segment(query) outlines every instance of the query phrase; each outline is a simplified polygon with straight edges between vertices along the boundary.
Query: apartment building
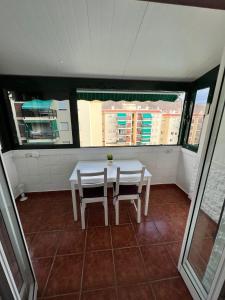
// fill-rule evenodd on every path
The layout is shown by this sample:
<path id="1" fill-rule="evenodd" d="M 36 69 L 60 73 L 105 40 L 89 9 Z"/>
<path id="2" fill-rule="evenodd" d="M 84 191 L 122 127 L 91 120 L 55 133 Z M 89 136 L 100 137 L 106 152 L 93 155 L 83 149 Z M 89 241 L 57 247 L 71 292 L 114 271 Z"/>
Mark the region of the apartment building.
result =
<path id="1" fill-rule="evenodd" d="M 201 132 L 204 116 L 204 114 L 200 112 L 198 113 L 194 113 L 193 115 L 190 129 L 189 138 L 188 142 L 191 144 L 195 145 L 199 143 Z"/>
<path id="2" fill-rule="evenodd" d="M 11 93 L 10 100 L 11 106 L 16 128 L 18 139 L 20 145 L 37 143 L 40 144 L 72 144 L 72 135 L 70 115 L 69 101 L 67 100 L 62 101 L 52 100 L 45 100 L 45 101 L 36 99 L 28 101 L 16 101 Z"/>

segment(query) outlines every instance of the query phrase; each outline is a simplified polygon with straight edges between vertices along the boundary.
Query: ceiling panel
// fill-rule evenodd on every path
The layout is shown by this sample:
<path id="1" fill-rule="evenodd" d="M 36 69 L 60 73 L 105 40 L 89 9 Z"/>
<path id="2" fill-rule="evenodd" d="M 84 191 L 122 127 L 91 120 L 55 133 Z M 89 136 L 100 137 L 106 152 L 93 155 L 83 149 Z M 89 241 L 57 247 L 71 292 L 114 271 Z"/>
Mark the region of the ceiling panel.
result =
<path id="1" fill-rule="evenodd" d="M 67 76 L 74 76 L 132 78 L 183 80 L 190 80 L 196 78 L 203 73 L 214 67 L 219 63 L 223 47 L 225 43 L 225 37 L 223 33 L 225 26 L 225 12 L 200 8 L 196 8 L 128 0 L 47 0 L 43 1 L 31 0 L 0 0 L 0 74 Z"/>

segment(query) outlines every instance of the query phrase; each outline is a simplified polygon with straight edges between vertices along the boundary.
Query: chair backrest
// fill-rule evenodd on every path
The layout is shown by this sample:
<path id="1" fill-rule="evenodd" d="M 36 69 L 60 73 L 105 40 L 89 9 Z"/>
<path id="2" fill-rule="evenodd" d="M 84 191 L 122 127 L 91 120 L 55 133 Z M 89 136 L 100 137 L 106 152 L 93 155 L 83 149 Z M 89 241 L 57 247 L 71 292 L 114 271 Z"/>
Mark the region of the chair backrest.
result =
<path id="1" fill-rule="evenodd" d="M 81 171 L 79 170 L 77 170 L 77 174 L 78 184 L 79 193 L 80 197 L 83 197 L 83 189 L 86 188 L 104 187 L 104 197 L 107 197 L 107 168 L 104 168 L 104 171 L 89 173 L 81 173 Z M 95 178 L 98 177 L 100 178 Z"/>
<path id="2" fill-rule="evenodd" d="M 138 186 L 138 193 L 139 195 L 142 191 L 142 189 L 144 178 L 145 168 L 143 165 L 142 169 L 138 170 L 121 171 L 121 170 L 118 166 L 117 170 L 116 187 L 116 195 L 119 195 L 119 186 L 122 185 L 134 185 Z M 127 175 L 128 176 L 123 176 L 123 175 Z"/>

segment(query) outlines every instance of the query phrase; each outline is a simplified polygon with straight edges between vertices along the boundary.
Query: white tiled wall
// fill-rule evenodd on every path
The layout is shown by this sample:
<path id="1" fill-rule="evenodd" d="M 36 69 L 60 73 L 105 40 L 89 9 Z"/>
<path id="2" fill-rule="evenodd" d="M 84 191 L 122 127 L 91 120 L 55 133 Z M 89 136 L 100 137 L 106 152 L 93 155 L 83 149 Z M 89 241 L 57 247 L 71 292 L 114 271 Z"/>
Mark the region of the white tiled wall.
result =
<path id="1" fill-rule="evenodd" d="M 13 155 L 13 153 L 14 152 L 10 151 L 3 154 L 3 158 L 6 170 L 9 180 L 11 184 L 12 190 L 15 198 L 18 196 L 19 192 L 17 188 L 17 187 L 19 183 L 18 175 L 16 166 L 14 162 Z"/>
<path id="2" fill-rule="evenodd" d="M 197 160 L 197 155 L 195 152 L 188 150 L 184 148 L 181 148 L 179 155 L 178 165 L 177 170 L 176 184 L 186 193 L 190 195 L 194 187 L 197 173 L 198 169 L 199 160 Z"/>
<path id="3" fill-rule="evenodd" d="M 7 166 L 9 174 L 14 173 L 14 169 L 16 168 L 18 176 L 17 182 L 11 175 L 11 182 L 14 189 L 16 184 L 21 183 L 25 183 L 25 191 L 29 192 L 34 191 L 39 191 L 62 190 L 70 188 L 69 181 L 69 177 L 74 167 L 75 163 L 79 160 L 105 159 L 107 153 L 112 153 L 115 159 L 138 159 L 143 162 L 153 175 L 152 180 L 152 184 L 159 184 L 176 183 L 178 159 L 179 159 L 180 147 L 176 146 L 161 147 L 153 146 L 154 147 L 112 148 L 67 149 L 27 150 L 15 150 L 4 154 L 5 160 L 9 160 L 9 155 L 11 156 L 12 164 L 7 162 Z M 37 158 L 31 157 L 25 157 L 32 153 L 41 155 Z"/>

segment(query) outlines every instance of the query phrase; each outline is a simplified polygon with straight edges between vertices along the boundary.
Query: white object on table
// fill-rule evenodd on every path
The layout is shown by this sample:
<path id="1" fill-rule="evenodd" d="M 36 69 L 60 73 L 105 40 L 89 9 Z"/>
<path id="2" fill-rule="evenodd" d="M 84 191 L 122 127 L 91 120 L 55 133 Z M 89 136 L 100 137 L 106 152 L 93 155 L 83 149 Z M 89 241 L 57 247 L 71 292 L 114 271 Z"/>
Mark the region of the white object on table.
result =
<path id="1" fill-rule="evenodd" d="M 74 219 L 76 222 L 78 218 L 77 213 L 77 209 L 76 194 L 75 190 L 78 189 L 77 169 L 84 173 L 89 173 L 100 172 L 106 168 L 107 168 L 107 180 L 108 184 L 112 184 L 112 183 L 116 182 L 117 171 L 117 167 L 120 167 L 124 171 L 135 170 L 142 169 L 143 165 L 140 161 L 136 160 L 114 160 L 111 166 L 108 165 L 107 160 L 98 160 L 94 161 L 78 161 L 69 179 L 71 184 L 72 199 Z M 145 204 L 145 208 L 144 213 L 146 217 L 148 213 L 149 200 L 150 190 L 150 186 L 152 174 L 145 168 L 144 181 L 144 185 L 146 185 Z M 95 177 L 96 182 L 98 179 L 98 177 Z M 128 176 L 126 179 L 129 180 Z M 87 182 L 88 184 L 88 177 Z M 129 175 L 132 176 L 134 175 Z"/>

